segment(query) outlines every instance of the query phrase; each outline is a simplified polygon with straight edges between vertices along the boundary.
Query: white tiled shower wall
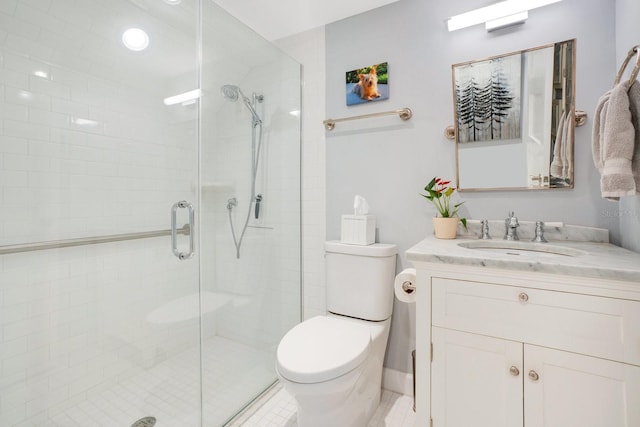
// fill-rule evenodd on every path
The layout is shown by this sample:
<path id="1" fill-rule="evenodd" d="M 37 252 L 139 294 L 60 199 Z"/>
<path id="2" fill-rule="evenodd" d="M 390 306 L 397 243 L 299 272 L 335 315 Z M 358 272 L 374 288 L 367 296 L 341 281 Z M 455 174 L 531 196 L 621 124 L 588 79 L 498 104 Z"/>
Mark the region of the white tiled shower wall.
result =
<path id="1" fill-rule="evenodd" d="M 238 259 L 231 233 L 227 205 L 229 198 L 237 198 L 238 204 L 232 211 L 236 238 L 240 237 L 250 203 L 251 181 L 252 136 L 251 115 L 241 102 L 225 101 L 213 111 L 205 103 L 203 122 L 203 150 L 206 166 L 203 171 L 204 190 L 203 195 L 204 217 L 208 228 L 207 237 L 212 237 L 203 249 L 203 263 L 205 288 L 233 296 L 235 304 L 222 308 L 216 322 L 216 335 L 234 339 L 264 349 L 274 349 L 283 334 L 299 321 L 300 313 L 300 142 L 298 117 L 289 113 L 299 109 L 300 65 L 274 50 L 271 60 L 263 66 L 254 68 L 240 78 L 236 75 L 222 78 L 218 74 L 204 70 L 203 87 L 215 91 L 223 84 L 238 84 L 249 98 L 254 91 L 265 99 L 255 107 L 264 120 L 256 183 L 256 193 L 263 196 L 258 220 L 251 206 L 249 225 L 242 240 Z M 256 152 L 260 127 L 255 127 Z M 207 143 L 216 140 L 215 146 Z"/>
<path id="2" fill-rule="evenodd" d="M 156 8 L 169 7 L 165 2 L 147 2 L 148 12 L 127 1 L 0 0 L 0 245 L 106 234 L 168 229 L 170 205 L 183 198 L 197 204 L 197 110 L 192 106 L 163 106 L 162 98 L 196 87 L 194 2 L 183 1 L 177 14 L 168 15 Z M 150 323 L 148 315 L 163 304 L 198 291 L 198 264 L 177 261 L 169 251 L 167 237 L 136 241 L 0 256 L 0 425 L 35 422 L 75 404 L 103 388 L 157 364 L 188 347 L 197 345 L 199 334 L 197 319 L 168 324 Z M 255 229 L 246 243 L 246 255 L 264 256 L 260 278 L 232 259 L 225 214 L 219 216 L 210 236 L 204 223 L 208 213 L 225 208 L 210 202 L 212 195 L 204 191 L 202 260 L 205 290 L 250 297 L 237 299 L 238 315 L 227 320 L 208 315 L 204 334 L 221 333 L 251 341 L 256 335 L 247 328 L 277 315 L 278 321 L 259 331 L 264 346 L 272 346 L 281 326 L 291 323 L 292 310 L 277 309 L 279 303 L 295 301 L 300 272 L 297 237 L 285 238 L 269 229 Z M 285 232 L 294 228 L 296 175 L 263 172 L 261 179 L 274 186 L 266 194 L 264 224 Z M 288 118 L 288 111 L 275 112 L 278 88 L 264 88 L 269 94 L 265 106 L 272 105 L 267 163 L 274 170 L 293 160 L 284 146 L 297 136 L 278 128 Z M 149 52 L 140 55 L 124 50 L 118 41 L 122 28 L 134 22 L 143 22 L 147 31 L 159 35 Z M 263 83 L 257 76 L 244 78 L 252 67 L 239 61 L 230 65 L 234 81 L 219 78 L 210 84 L 211 96 L 226 82 L 258 87 Z M 237 186 L 246 185 L 247 167 L 226 156 L 213 163 L 224 170 L 242 170 Z M 203 179 L 227 184 L 227 178 L 207 175 L 207 145 L 212 140 L 203 138 Z M 269 59 L 263 71 L 283 73 Z M 214 118 L 226 105 L 213 105 Z M 272 262 L 283 254 L 287 265 Z M 247 286 L 260 282 L 257 293 Z M 244 134 L 236 142 L 249 145 Z M 199 400 L 196 392 L 184 400 Z M 261 303 L 259 295 L 272 299 Z M 203 136 L 207 132 L 203 115 Z M 238 102 L 231 109 L 243 108 Z"/>
<path id="3" fill-rule="evenodd" d="M 303 226 L 304 315 L 305 319 L 326 313 L 324 243 L 326 239 L 325 202 L 326 193 L 325 178 L 325 130 L 321 122 L 325 119 L 325 50 L 324 27 L 320 27 L 276 41 L 277 45 L 303 65 L 302 163 L 303 167 L 302 183 L 303 187 L 302 196 Z"/>
<path id="4" fill-rule="evenodd" d="M 173 85 L 170 73 L 154 72 L 108 37 L 118 35 L 125 16 L 145 19 L 140 10 L 124 2 L 0 1 L 0 199 L 0 245 L 99 235 L 166 229 L 170 204 L 183 198 L 194 199 L 195 162 L 197 151 L 193 122 L 174 115 L 161 101 Z M 198 342 L 198 330 L 196 320 L 174 325 L 151 324 L 146 316 L 164 302 L 197 290 L 197 264 L 180 263 L 168 252 L 164 238 L 0 256 L 0 425 L 42 421 L 47 415 L 78 402 L 93 392 L 147 368 Z M 165 25 L 146 16 L 147 26 L 167 35 Z"/>

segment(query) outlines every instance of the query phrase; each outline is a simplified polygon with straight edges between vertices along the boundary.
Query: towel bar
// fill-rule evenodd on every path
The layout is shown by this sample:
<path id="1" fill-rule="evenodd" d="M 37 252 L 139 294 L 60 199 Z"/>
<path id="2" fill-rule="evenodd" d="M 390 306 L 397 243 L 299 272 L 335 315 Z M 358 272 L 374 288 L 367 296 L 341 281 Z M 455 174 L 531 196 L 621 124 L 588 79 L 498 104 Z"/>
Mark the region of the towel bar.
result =
<path id="1" fill-rule="evenodd" d="M 412 112 L 409 108 L 405 108 L 397 109 L 397 110 L 375 113 L 336 119 L 327 119 L 322 122 L 325 126 L 326 130 L 333 130 L 337 122 L 341 122 L 360 119 L 377 117 L 389 115 L 398 115 L 403 121 L 409 120 L 412 116 Z"/>

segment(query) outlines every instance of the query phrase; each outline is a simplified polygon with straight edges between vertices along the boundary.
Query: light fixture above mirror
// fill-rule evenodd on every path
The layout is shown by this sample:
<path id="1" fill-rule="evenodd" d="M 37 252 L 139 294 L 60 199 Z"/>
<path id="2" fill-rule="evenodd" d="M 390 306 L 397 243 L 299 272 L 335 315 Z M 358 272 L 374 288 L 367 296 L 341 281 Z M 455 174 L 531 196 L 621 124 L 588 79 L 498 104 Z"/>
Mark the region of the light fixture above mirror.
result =
<path id="1" fill-rule="evenodd" d="M 524 22 L 528 17 L 528 11 L 537 8 L 561 1 L 562 0 L 507 0 L 501 2 L 460 14 L 452 17 L 447 20 L 448 31 L 452 31 L 480 24 L 485 22 L 485 28 L 490 31 L 510 25 Z"/>

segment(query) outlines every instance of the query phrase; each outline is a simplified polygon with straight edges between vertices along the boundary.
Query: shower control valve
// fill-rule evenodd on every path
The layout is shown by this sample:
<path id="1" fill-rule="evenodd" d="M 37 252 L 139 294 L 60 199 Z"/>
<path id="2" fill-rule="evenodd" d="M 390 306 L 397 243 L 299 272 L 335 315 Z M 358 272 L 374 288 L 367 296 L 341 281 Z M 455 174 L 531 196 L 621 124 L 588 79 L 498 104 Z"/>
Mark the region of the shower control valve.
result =
<path id="1" fill-rule="evenodd" d="M 227 206 L 226 206 L 228 210 L 232 210 L 233 208 L 234 207 L 238 205 L 238 203 L 237 198 L 233 197 L 227 200 Z"/>

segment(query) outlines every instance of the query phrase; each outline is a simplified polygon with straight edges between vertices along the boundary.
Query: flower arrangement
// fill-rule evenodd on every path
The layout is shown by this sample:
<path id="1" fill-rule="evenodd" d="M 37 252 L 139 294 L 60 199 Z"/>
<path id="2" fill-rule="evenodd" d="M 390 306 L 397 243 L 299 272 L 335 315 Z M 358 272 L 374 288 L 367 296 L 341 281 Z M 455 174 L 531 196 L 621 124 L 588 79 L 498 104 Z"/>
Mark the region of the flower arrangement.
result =
<path id="1" fill-rule="evenodd" d="M 461 202 L 457 204 L 451 205 L 451 197 L 457 188 L 448 185 L 452 182 L 450 181 L 446 181 L 441 178 L 434 177 L 424 189 L 428 194 L 420 194 L 433 203 L 441 217 L 446 218 L 455 217 L 460 207 L 465 202 Z M 466 218 L 459 218 L 466 230 L 467 227 Z"/>

